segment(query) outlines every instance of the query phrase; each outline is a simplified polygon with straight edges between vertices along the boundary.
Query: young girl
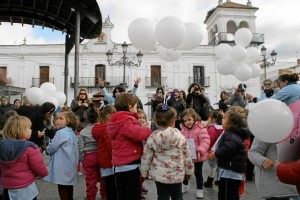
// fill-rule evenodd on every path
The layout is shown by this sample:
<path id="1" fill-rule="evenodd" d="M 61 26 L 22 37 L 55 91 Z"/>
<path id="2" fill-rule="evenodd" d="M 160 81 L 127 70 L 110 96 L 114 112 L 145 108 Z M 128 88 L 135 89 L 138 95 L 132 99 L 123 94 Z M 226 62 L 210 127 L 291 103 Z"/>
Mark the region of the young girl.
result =
<path id="1" fill-rule="evenodd" d="M 185 110 L 182 114 L 183 120 L 183 124 L 181 128 L 181 133 L 186 137 L 189 144 L 190 150 L 192 154 L 193 163 L 194 163 L 195 172 L 197 188 L 196 195 L 197 198 L 203 198 L 204 194 L 203 193 L 203 173 L 202 175 L 203 162 L 207 160 L 208 151 L 210 143 L 210 139 L 205 125 L 201 123 L 201 117 L 196 113 L 194 109 L 190 108 Z M 183 193 L 189 189 L 188 180 L 184 180 L 182 190 Z"/>
<path id="2" fill-rule="evenodd" d="M 92 135 L 92 129 L 94 125 L 97 121 L 99 116 L 98 111 L 94 106 L 94 104 L 90 104 L 88 109 L 86 118 L 87 126 L 81 130 L 78 137 L 79 157 L 82 164 L 85 176 L 86 186 L 86 200 L 95 200 L 97 193 L 97 182 L 101 182 L 100 192 L 102 199 L 106 198 L 106 195 L 104 179 L 101 177 L 98 162 L 98 150 L 97 143 Z"/>
<path id="3" fill-rule="evenodd" d="M 107 125 L 107 130 L 108 134 L 111 139 L 112 149 L 112 165 L 113 163 L 116 178 L 117 190 L 119 199 L 140 200 L 141 196 L 140 181 L 140 169 L 139 171 L 140 161 L 143 150 L 143 141 L 146 140 L 151 133 L 151 129 L 149 128 L 140 126 L 138 120 L 137 111 L 137 107 L 138 99 L 135 95 L 127 93 L 123 93 L 118 95 L 115 102 L 115 107 L 117 112 L 111 116 L 110 120 Z"/>
<path id="4" fill-rule="evenodd" d="M 210 152 L 208 156 L 210 160 L 217 158 L 218 160 L 219 174 L 218 172 L 219 185 L 218 200 L 226 200 L 224 199 L 239 200 L 239 187 L 241 182 L 244 178 L 242 173 L 246 170 L 246 149 L 244 141 L 248 136 L 246 125 L 246 120 L 245 114 L 239 112 L 235 110 L 228 110 L 225 115 L 222 124 L 224 132 L 218 142 L 218 146 L 214 152 Z"/>
<path id="5" fill-rule="evenodd" d="M 223 116 L 221 112 L 217 110 L 213 110 L 209 115 L 209 118 L 207 122 L 207 130 L 210 137 L 210 144 L 209 149 L 208 151 L 210 152 L 213 146 L 224 130 L 223 131 L 222 122 Z M 211 188 L 213 187 L 213 182 L 217 166 L 216 162 L 212 161 L 208 161 L 209 168 L 208 177 L 206 182 L 203 183 L 204 187 Z"/>
<path id="6" fill-rule="evenodd" d="M 154 115 L 154 120 L 160 128 L 152 133 L 148 139 L 144 148 L 144 153 L 142 158 L 141 173 L 143 177 L 148 178 L 150 174 L 155 181 L 157 191 L 158 199 L 179 199 L 183 199 L 182 188 L 182 181 L 185 179 L 190 179 L 193 173 L 194 167 L 192 161 L 191 155 L 186 138 L 185 138 L 175 126 L 175 122 L 177 118 L 176 110 L 175 109 L 164 104 L 159 104 Z"/>
<path id="7" fill-rule="evenodd" d="M 2 180 L 3 188 L 7 189 L 8 193 L 4 192 L 4 199 L 16 199 L 21 200 L 36 199 L 38 194 L 38 190 L 35 183 L 35 176 L 44 177 L 48 175 L 48 171 L 43 161 L 43 158 L 39 148 L 37 145 L 27 140 L 31 137 L 31 121 L 27 117 L 21 116 L 11 116 L 6 123 L 3 129 L 3 133 L 6 139 L 0 143 L 0 167 L 2 175 Z"/>
<path id="8" fill-rule="evenodd" d="M 140 125 L 144 127 L 148 127 L 148 123 L 146 114 L 143 110 L 139 109 L 138 110 L 137 112 L 138 116 L 138 121 Z M 141 199 L 145 199 L 144 195 L 143 193 L 147 193 L 148 191 L 143 185 L 144 179 L 145 181 L 144 177 L 141 177 L 141 188 L 142 194 L 141 195 Z"/>
<path id="9" fill-rule="evenodd" d="M 112 162 L 112 153 L 111 140 L 107 132 L 107 123 L 110 119 L 111 115 L 116 112 L 116 110 L 113 105 L 107 105 L 101 110 L 99 118 L 100 123 L 99 124 L 95 124 L 93 128 L 92 127 L 92 132 L 93 138 L 97 141 L 98 149 L 98 165 L 100 169 L 101 174 L 104 179 L 107 198 L 107 200 L 114 200 L 118 199 L 117 194 L 115 179 L 115 174 L 113 173 Z"/>
<path id="10" fill-rule="evenodd" d="M 77 138 L 75 131 L 77 124 L 78 126 L 79 121 L 77 117 L 73 112 L 69 111 L 60 111 L 57 115 L 56 121 L 56 125 L 59 130 L 56 133 L 54 137 L 51 141 L 46 150 L 50 154 L 51 158 L 49 166 L 49 175 L 43 179 L 47 181 L 58 185 L 58 189 L 59 195 L 61 200 L 66 200 L 73 199 L 73 185 L 78 184 L 78 174 L 77 169 L 79 157 Z"/>

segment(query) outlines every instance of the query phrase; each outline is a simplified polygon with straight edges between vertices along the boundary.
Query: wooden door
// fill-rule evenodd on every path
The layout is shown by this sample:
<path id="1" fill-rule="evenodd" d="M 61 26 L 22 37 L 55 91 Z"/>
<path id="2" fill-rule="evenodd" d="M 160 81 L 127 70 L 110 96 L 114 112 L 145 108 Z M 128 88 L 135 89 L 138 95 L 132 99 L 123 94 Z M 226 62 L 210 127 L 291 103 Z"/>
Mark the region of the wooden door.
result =
<path id="1" fill-rule="evenodd" d="M 0 67 L 0 85 L 4 85 L 5 86 L 7 82 L 7 67 Z"/>
<path id="2" fill-rule="evenodd" d="M 161 66 L 157 65 L 153 65 L 155 66 L 151 66 L 151 86 L 155 86 L 156 87 L 161 85 Z"/>
<path id="3" fill-rule="evenodd" d="M 49 82 L 49 66 L 40 66 L 40 83 L 39 83 L 40 85 L 44 83 L 45 82 Z"/>

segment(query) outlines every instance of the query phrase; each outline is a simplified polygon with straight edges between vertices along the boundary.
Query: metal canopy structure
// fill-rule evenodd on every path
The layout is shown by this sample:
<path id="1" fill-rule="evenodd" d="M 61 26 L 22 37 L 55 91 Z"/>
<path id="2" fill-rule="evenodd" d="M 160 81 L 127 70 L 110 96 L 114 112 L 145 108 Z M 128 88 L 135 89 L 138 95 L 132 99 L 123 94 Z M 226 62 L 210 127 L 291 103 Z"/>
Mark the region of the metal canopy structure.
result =
<path id="1" fill-rule="evenodd" d="M 15 23 L 32 25 L 32 27 L 37 26 L 45 27 L 65 33 L 67 33 L 66 37 L 65 52 L 65 93 L 68 93 L 67 85 L 68 69 L 68 55 L 74 46 L 75 44 L 75 77 L 78 77 L 78 65 L 79 43 L 85 39 L 93 39 L 99 36 L 102 30 L 102 16 L 98 4 L 96 0 L 0 0 L 0 23 L 5 22 L 11 23 L 12 26 Z M 74 93 L 78 91 L 78 86 L 74 88 Z"/>
<path id="2" fill-rule="evenodd" d="M 0 0 L 0 22 L 7 22 L 12 24 L 16 23 L 32 25 L 32 27 L 37 26 L 46 27 L 55 30 L 65 32 L 73 38 L 75 34 L 76 28 L 76 10 L 80 13 L 81 17 L 80 22 L 80 37 L 83 39 L 92 39 L 98 37 L 102 30 L 102 19 L 100 10 L 98 4 L 95 0 Z M 74 45 L 74 40 L 68 41 L 67 48 L 68 52 L 70 52 Z"/>

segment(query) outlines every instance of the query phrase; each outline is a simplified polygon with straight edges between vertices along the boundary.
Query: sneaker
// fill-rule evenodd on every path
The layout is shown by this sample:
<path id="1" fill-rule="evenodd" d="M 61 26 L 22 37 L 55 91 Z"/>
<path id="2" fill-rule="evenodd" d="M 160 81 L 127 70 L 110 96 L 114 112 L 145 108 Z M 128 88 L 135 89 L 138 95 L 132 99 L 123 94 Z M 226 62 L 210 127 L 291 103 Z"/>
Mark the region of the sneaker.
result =
<path id="1" fill-rule="evenodd" d="M 196 198 L 198 199 L 202 199 L 204 197 L 203 190 L 199 189 L 197 189 L 196 194 Z"/>
<path id="2" fill-rule="evenodd" d="M 186 185 L 182 184 L 182 193 L 184 193 L 189 190 L 189 185 Z"/>

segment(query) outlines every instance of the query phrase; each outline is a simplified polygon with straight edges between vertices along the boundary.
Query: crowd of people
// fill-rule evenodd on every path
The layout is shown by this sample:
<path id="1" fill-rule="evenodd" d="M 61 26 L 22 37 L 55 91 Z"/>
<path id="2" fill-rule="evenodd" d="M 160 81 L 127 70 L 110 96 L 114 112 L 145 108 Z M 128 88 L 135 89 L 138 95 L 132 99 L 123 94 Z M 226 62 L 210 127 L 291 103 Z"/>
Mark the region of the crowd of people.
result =
<path id="1" fill-rule="evenodd" d="M 81 89 L 70 105 L 57 110 L 54 104 L 47 102 L 41 105 L 21 104 L 21 100 L 16 99 L 13 105 L 9 104 L 7 97 L 1 96 L 0 117 L 0 153 L 1 199 L 20 200 L 37 199 L 38 191 L 35 182 L 37 177 L 57 185 L 59 197 L 63 200 L 74 199 L 73 188 L 78 182 L 78 167 L 82 165 L 85 178 L 87 200 L 95 200 L 98 192 L 103 200 L 136 200 L 145 199 L 144 194 L 148 192 L 142 183 L 147 179 L 151 179 L 155 182 L 158 200 L 183 200 L 183 194 L 191 188 L 190 179 L 195 175 L 196 183 L 196 199 L 205 199 L 204 187 L 211 189 L 215 183 L 218 187 L 218 200 L 236 200 L 245 195 L 246 180 L 252 181 L 254 167 L 255 169 L 255 181 L 259 195 L 264 199 L 297 199 L 300 186 L 299 166 L 300 161 L 289 163 L 281 163 L 277 161 L 276 143 L 266 143 L 254 137 L 247 125 L 247 103 L 262 101 L 268 98 L 280 100 L 288 105 L 300 100 L 300 85 L 296 84 L 299 79 L 298 74 L 280 75 L 277 88 L 273 87 L 271 79 L 264 80 L 260 97 L 254 97 L 250 94 L 246 94 L 246 84 L 239 84 L 232 93 L 221 91 L 217 109 L 212 106 L 204 88 L 193 82 L 186 92 L 175 88 L 169 89 L 158 87 L 151 100 L 151 122 L 147 119 L 147 115 L 142 109 L 141 102 L 136 94 L 141 78 L 136 79 L 132 90 L 127 93 L 123 87 L 116 87 L 111 95 L 107 92 L 102 79 L 97 80 L 101 91 L 104 95 L 107 103 L 98 108 L 88 97 L 87 90 Z M 43 150 L 50 156 L 50 163 L 47 167 L 43 160 Z M 208 176 L 203 178 L 203 165 L 206 161 L 209 167 Z"/>

